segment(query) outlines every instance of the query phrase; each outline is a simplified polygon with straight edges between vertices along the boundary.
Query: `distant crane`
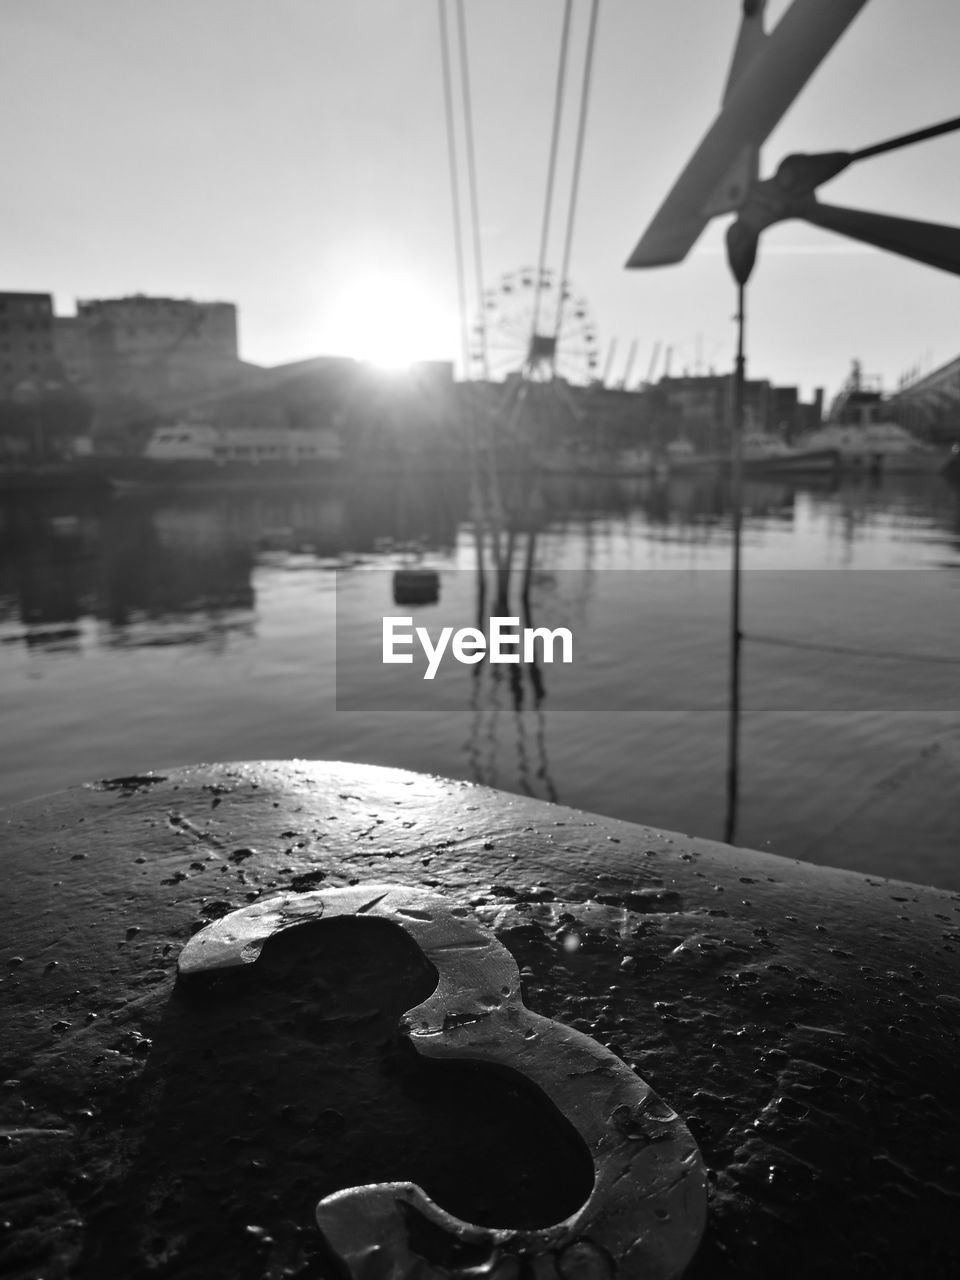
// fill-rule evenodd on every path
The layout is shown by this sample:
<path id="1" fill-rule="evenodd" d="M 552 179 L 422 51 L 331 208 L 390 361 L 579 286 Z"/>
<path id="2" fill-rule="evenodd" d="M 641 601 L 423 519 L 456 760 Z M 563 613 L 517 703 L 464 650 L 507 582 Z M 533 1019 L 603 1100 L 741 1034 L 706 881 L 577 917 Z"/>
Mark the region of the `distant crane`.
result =
<path id="1" fill-rule="evenodd" d="M 606 387 L 610 376 L 617 345 L 617 340 L 615 336 L 610 342 L 604 367 L 601 379 L 601 384 Z"/>
<path id="2" fill-rule="evenodd" d="M 638 339 L 634 338 L 631 343 L 625 367 L 623 377 L 619 384 L 619 389 L 626 389 L 635 360 L 638 347 Z"/>

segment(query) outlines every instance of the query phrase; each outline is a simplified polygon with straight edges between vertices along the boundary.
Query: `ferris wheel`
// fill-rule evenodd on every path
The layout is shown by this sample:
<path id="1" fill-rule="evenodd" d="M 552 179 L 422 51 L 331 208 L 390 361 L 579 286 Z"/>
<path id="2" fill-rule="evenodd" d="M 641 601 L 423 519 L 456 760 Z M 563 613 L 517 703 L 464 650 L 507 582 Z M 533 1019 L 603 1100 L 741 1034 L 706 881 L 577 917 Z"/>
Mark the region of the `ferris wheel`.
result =
<path id="1" fill-rule="evenodd" d="M 575 385 L 587 385 L 595 380 L 598 363 L 596 332 L 585 297 L 575 293 L 568 280 L 559 281 L 554 271 L 525 268 L 505 274 L 496 285 L 484 291 L 480 312 L 473 327 L 470 355 L 472 376 L 500 381 L 513 373 L 531 381 L 546 382 L 556 377 Z"/>

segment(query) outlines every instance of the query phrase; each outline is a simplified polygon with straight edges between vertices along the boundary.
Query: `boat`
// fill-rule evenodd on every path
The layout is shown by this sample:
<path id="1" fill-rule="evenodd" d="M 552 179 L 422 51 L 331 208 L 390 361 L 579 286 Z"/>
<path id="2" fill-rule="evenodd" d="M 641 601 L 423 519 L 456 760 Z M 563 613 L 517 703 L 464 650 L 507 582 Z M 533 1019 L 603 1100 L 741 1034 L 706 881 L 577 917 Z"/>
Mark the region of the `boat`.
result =
<path id="1" fill-rule="evenodd" d="M 836 449 L 830 446 L 798 447 L 789 443 L 781 437 L 751 425 L 743 433 L 741 444 L 741 463 L 744 476 L 762 476 L 786 474 L 800 475 L 833 474 L 838 468 L 838 457 Z M 703 473 L 728 470 L 732 464 L 729 453 L 698 453 L 691 450 L 678 451 L 668 447 L 670 471 L 677 474 Z"/>
<path id="2" fill-rule="evenodd" d="M 874 421 L 861 424 L 830 423 L 805 438 L 804 445 L 809 449 L 829 449 L 836 452 L 841 469 L 866 473 L 933 473 L 944 465 L 943 453 L 919 441 L 903 428 L 891 421 Z"/>
<path id="3" fill-rule="evenodd" d="M 647 448 L 629 447 L 596 450 L 585 444 L 555 447 L 541 455 L 539 471 L 548 476 L 639 477 L 656 476 L 666 469 L 666 460 Z"/>
<path id="4" fill-rule="evenodd" d="M 134 495 L 148 489 L 239 488 L 313 484 L 338 473 L 343 451 L 338 433 L 328 429 L 234 426 L 221 426 L 210 422 L 187 420 L 161 426 L 153 431 L 140 455 L 117 457 L 99 457 L 85 461 L 108 474 L 115 495 Z"/>
<path id="5" fill-rule="evenodd" d="M 395 569 L 393 576 L 393 600 L 396 605 L 415 605 L 434 604 L 438 602 L 440 591 L 440 576 L 438 571 L 432 567 L 415 565 Z"/>
<path id="6" fill-rule="evenodd" d="M 859 362 L 855 361 L 850 376 L 832 405 L 825 423 L 799 440 L 797 445 L 807 450 L 835 450 L 841 470 L 863 474 L 900 473 L 932 473 L 941 469 L 946 459 L 943 451 L 930 446 L 893 420 L 878 379 L 864 377 Z"/>
<path id="7" fill-rule="evenodd" d="M 299 464 L 306 461 L 339 462 L 343 456 L 339 434 L 329 429 L 307 429 L 264 427 L 227 427 L 187 422 L 157 429 L 148 440 L 143 456 L 154 461 L 211 461 L 219 465 L 236 464 L 247 466 L 258 466 L 271 463 Z"/>
<path id="8" fill-rule="evenodd" d="M 833 473 L 837 470 L 839 460 L 836 450 L 830 445 L 807 444 L 803 447 L 792 445 L 781 437 L 752 427 L 744 433 L 742 444 L 742 466 L 745 475 Z"/>

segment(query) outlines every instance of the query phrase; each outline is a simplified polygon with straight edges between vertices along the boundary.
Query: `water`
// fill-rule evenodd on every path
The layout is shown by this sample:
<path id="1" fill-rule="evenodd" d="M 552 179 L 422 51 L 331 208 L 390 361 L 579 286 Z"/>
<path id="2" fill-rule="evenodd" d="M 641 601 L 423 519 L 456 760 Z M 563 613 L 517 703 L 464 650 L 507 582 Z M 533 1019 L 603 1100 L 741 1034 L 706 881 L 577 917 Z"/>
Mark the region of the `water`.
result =
<path id="1" fill-rule="evenodd" d="M 730 529 L 722 485 L 710 478 L 655 484 L 584 479 L 554 484 L 540 518 L 533 603 L 536 624 L 571 627 L 580 649 L 570 669 L 541 667 L 542 701 L 529 669 L 445 666 L 429 696 L 380 666 L 371 617 L 399 610 L 389 597 L 390 571 L 407 560 L 400 545 L 416 538 L 441 574 L 441 604 L 408 610 L 433 631 L 446 619 L 474 622 L 476 579 L 463 487 L 448 478 L 350 480 L 327 492 L 214 493 L 102 499 L 49 495 L 0 501 L 0 801 L 10 802 L 83 781 L 200 760 L 307 757 L 396 765 L 473 780 L 664 828 L 720 839 L 724 821 Z M 960 744 L 960 494 L 936 476 L 844 484 L 749 482 L 746 491 L 744 706 L 737 842 L 807 860 L 960 889 L 958 778 Z"/>

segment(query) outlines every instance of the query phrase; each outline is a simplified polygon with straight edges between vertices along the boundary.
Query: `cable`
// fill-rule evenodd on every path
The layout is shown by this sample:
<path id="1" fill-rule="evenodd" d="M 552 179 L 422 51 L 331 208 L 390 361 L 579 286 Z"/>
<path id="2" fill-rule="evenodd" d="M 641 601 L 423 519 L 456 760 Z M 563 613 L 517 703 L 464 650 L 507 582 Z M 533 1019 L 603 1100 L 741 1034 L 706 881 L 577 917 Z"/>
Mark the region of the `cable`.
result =
<path id="1" fill-rule="evenodd" d="M 566 0 L 564 14 L 556 88 L 550 153 L 535 288 L 531 342 L 532 351 L 538 328 L 540 303 L 552 207 L 553 193 L 565 83 L 565 78 L 573 0 Z"/>
<path id="2" fill-rule="evenodd" d="M 555 328 L 556 337 L 559 342 L 563 309 L 567 291 L 567 281 L 572 245 L 575 217 L 578 198 L 587 117 L 591 87 L 591 77 L 600 0 L 593 0 L 590 18 L 586 48 L 574 164 L 560 277 L 560 287 Z M 554 366 L 557 352 L 555 347 L 553 355 Z"/>
<path id="3" fill-rule="evenodd" d="M 465 272 L 462 233 L 462 221 L 458 177 L 448 32 L 444 0 L 438 0 L 445 115 L 452 209 L 458 300 L 461 326 L 462 357 L 464 364 L 464 378 L 469 377 L 470 353 Z"/>
<path id="4" fill-rule="evenodd" d="M 484 380 L 489 379 L 486 324 L 483 305 L 483 275 L 472 115 L 465 14 L 462 0 L 457 0 L 460 62 L 469 191 L 470 195 L 471 221 L 478 310 L 480 318 L 478 322 L 481 350 L 481 360 Z"/>

